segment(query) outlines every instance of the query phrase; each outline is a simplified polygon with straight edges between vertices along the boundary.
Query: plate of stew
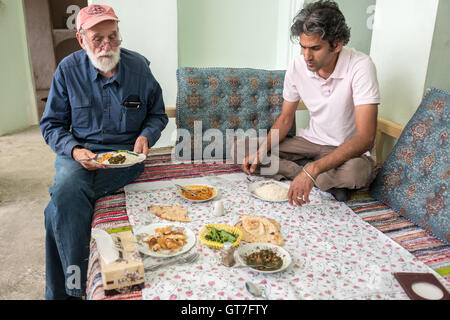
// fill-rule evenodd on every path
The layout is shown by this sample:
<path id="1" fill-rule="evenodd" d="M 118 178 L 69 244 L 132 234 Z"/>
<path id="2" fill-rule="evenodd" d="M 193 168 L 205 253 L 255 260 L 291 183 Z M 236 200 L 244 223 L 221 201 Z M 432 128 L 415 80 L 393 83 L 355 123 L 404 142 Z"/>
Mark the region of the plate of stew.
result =
<path id="1" fill-rule="evenodd" d="M 292 259 L 288 251 L 281 247 L 270 243 L 249 243 L 237 249 L 237 258 L 239 262 L 255 271 L 263 273 L 274 273 L 283 271 L 288 268 L 292 261 Z"/>
<path id="2" fill-rule="evenodd" d="M 188 192 L 186 192 L 178 188 L 178 192 L 181 197 L 187 200 L 194 202 L 205 202 L 214 199 L 217 195 L 217 190 L 215 187 L 207 185 L 186 185 L 182 187 L 196 194 L 194 195 Z"/>
<path id="3" fill-rule="evenodd" d="M 94 161 L 103 165 L 110 168 L 122 168 L 129 167 L 142 162 L 146 159 L 146 155 L 136 153 L 126 150 L 120 150 L 116 152 L 114 151 L 99 154 L 97 158 Z"/>

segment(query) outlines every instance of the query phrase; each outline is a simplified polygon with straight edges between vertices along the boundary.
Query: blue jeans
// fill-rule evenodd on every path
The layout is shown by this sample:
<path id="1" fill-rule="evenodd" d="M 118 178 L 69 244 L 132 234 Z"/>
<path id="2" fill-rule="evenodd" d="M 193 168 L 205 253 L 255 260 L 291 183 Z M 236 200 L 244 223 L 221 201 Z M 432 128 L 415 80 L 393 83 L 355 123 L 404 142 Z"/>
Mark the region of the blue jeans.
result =
<path id="1" fill-rule="evenodd" d="M 77 162 L 70 157 L 58 155 L 55 162 L 56 171 L 54 184 L 49 191 L 51 199 L 45 210 L 46 246 L 46 286 L 45 295 L 46 299 L 65 299 L 71 296 L 78 297 L 85 296 L 92 216 L 96 200 L 103 196 L 110 194 L 135 180 L 144 170 L 144 163 L 125 168 L 103 169 L 92 171 L 86 170 Z M 125 149 L 131 149 L 131 146 L 113 146 L 107 147 L 95 145 L 84 145 L 89 149 L 95 152 Z"/>

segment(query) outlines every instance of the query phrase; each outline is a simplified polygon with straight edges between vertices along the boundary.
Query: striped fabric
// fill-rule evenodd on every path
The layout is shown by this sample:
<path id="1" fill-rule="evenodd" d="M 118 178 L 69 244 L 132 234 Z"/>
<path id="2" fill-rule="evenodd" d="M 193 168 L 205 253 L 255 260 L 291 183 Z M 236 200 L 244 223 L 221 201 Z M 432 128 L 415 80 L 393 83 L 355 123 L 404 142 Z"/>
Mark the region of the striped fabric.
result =
<path id="1" fill-rule="evenodd" d="M 391 238 L 406 249 L 418 259 L 436 271 L 448 281 L 450 281 L 450 246 L 446 245 L 436 238 L 430 235 L 423 229 L 413 224 L 385 205 L 371 198 L 368 194 L 368 190 L 361 190 L 354 193 L 351 200 L 346 203 L 359 217 Z M 134 183 L 140 183 L 153 181 L 204 176 L 240 172 L 239 166 L 228 163 L 187 163 L 181 164 L 171 163 L 170 155 L 150 156 L 145 162 L 145 169 L 143 173 Z M 122 187 L 113 194 L 99 199 L 96 203 L 93 216 L 92 227 L 108 230 L 117 228 L 130 227 L 126 209 L 125 193 Z M 109 297 L 105 296 L 102 283 L 98 252 L 94 241 L 92 240 L 90 250 L 87 286 L 87 299 L 92 300 L 131 300 L 142 299 L 141 291 L 123 293 Z"/>
<path id="2" fill-rule="evenodd" d="M 450 281 L 450 247 L 428 233 L 422 228 L 412 223 L 384 204 L 369 197 L 367 189 L 354 194 L 351 200 L 346 203 L 359 217 L 392 239 L 406 249 L 418 259 L 441 275 L 448 281 Z"/>
<path id="3" fill-rule="evenodd" d="M 198 177 L 208 175 L 217 175 L 241 172 L 240 168 L 232 164 L 220 164 L 213 163 L 209 164 L 190 164 L 188 165 L 184 164 L 164 165 L 147 167 L 142 175 L 136 179 L 134 183 L 139 183 L 183 178 Z"/>
<path id="4" fill-rule="evenodd" d="M 92 229 L 96 227 L 105 230 L 118 227 L 129 226 L 128 217 L 126 211 L 126 205 L 124 197 L 124 192 L 123 188 L 112 195 L 103 197 L 97 201 L 95 206 L 92 225 Z"/>

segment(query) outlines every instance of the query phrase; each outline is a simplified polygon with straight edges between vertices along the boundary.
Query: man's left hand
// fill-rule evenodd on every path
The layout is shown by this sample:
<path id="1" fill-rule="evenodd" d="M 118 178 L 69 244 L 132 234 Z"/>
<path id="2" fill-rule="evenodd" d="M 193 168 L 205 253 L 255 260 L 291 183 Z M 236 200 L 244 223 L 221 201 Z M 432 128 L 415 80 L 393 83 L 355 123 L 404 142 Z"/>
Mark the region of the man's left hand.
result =
<path id="1" fill-rule="evenodd" d="M 292 182 L 289 189 L 288 195 L 289 203 L 292 205 L 296 204 L 301 207 L 302 205 L 310 202 L 309 195 L 314 185 L 313 181 L 302 171 Z"/>
<path id="2" fill-rule="evenodd" d="M 143 136 L 139 136 L 136 141 L 134 146 L 134 150 L 132 150 L 136 153 L 140 153 L 143 154 L 147 156 L 148 154 L 149 149 L 148 146 L 148 141 L 147 137 Z"/>

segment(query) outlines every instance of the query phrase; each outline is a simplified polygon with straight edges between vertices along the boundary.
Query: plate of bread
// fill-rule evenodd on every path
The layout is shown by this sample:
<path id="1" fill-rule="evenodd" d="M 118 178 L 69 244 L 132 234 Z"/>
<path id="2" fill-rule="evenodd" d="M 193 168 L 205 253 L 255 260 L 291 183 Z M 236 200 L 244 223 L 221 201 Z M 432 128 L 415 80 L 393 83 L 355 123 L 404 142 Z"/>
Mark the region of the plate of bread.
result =
<path id="1" fill-rule="evenodd" d="M 153 205 L 149 207 L 148 206 L 149 211 L 153 213 L 155 215 L 162 219 L 170 221 L 187 222 L 191 222 L 191 219 L 186 216 L 188 212 L 183 206 L 179 205 L 175 205 L 171 206 L 167 205 Z"/>
<path id="2" fill-rule="evenodd" d="M 281 227 L 279 223 L 275 220 L 263 216 L 245 215 L 240 215 L 241 221 L 234 225 L 243 231 L 242 240 L 249 243 L 269 243 L 280 246 L 284 246 L 284 240 L 282 236 L 280 231 Z"/>

